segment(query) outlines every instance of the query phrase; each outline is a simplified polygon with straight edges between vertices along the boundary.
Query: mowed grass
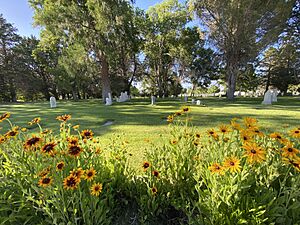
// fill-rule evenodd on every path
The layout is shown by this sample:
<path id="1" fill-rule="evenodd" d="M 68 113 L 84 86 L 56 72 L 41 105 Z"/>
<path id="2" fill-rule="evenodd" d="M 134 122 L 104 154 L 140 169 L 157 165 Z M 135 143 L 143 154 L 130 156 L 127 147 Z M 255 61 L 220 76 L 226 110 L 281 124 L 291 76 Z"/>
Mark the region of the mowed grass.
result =
<path id="1" fill-rule="evenodd" d="M 27 123 L 36 117 L 41 117 L 42 121 L 41 124 L 43 128 L 53 129 L 58 134 L 60 122 L 56 120 L 57 115 L 70 114 L 73 118 L 69 121 L 74 125 L 80 124 L 80 130 L 87 129 L 91 129 L 100 140 L 104 147 L 109 143 L 111 138 L 118 136 L 123 140 L 128 142 L 128 149 L 132 154 L 132 162 L 136 165 L 142 161 L 145 149 L 150 147 L 150 143 L 159 144 L 165 141 L 164 136 L 168 131 L 168 124 L 165 118 L 169 115 L 180 109 L 181 106 L 190 104 L 183 103 L 180 99 L 158 99 L 157 104 L 153 106 L 149 104 L 151 99 L 134 99 L 129 102 L 119 103 L 115 103 L 111 106 L 105 106 L 100 100 L 70 101 L 58 101 L 57 108 L 50 108 L 49 102 L 36 103 L 0 104 L 0 113 L 11 112 L 11 121 L 17 126 L 30 128 Z M 282 132 L 300 124 L 300 101 L 299 97 L 279 97 L 278 102 L 272 105 L 261 105 L 262 98 L 239 98 L 232 102 L 227 101 L 225 98 L 200 98 L 201 102 L 206 106 L 201 106 L 191 105 L 191 114 L 193 118 L 193 123 L 198 129 L 204 133 L 209 128 L 215 127 L 222 123 L 227 125 L 233 117 L 253 117 L 257 118 L 261 127 L 270 131 L 277 131 Z M 6 132 L 8 128 L 7 123 L 4 122 L 0 124 L 2 134 Z M 106 121 L 113 121 L 112 125 L 105 126 Z M 38 133 L 38 128 L 36 127 L 31 130 Z"/>

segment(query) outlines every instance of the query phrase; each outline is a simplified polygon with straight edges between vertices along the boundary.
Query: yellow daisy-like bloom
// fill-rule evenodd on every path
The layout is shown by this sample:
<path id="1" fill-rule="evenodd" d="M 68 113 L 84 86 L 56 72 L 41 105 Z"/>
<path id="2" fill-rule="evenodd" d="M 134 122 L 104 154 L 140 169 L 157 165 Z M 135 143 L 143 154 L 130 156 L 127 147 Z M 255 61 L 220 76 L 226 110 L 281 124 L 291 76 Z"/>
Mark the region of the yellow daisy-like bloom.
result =
<path id="1" fill-rule="evenodd" d="M 290 136 L 291 136 L 295 138 L 300 138 L 300 130 L 297 128 L 289 131 Z"/>
<path id="2" fill-rule="evenodd" d="M 244 148 L 246 150 L 245 154 L 249 163 L 255 163 L 255 162 L 259 163 L 263 161 L 265 161 L 266 157 L 266 152 L 260 147 L 256 145 L 256 143 L 249 142 L 245 142 L 243 146 L 241 147 Z"/>
<path id="3" fill-rule="evenodd" d="M 294 169 L 296 169 L 299 173 L 300 171 L 300 159 L 299 157 L 295 157 L 293 158 L 283 158 L 283 162 L 287 164 L 292 165 Z"/>
<path id="4" fill-rule="evenodd" d="M 63 161 L 62 161 L 58 163 L 57 162 L 56 168 L 58 171 L 62 171 L 64 167 L 64 165 L 65 165 Z"/>
<path id="5" fill-rule="evenodd" d="M 263 137 L 264 136 L 263 132 L 260 131 L 258 127 L 251 127 L 250 130 L 253 134 L 258 136 Z"/>
<path id="6" fill-rule="evenodd" d="M 244 120 L 244 123 L 247 128 L 250 128 L 256 125 L 257 121 L 255 118 L 247 117 L 246 117 L 242 120 Z"/>
<path id="7" fill-rule="evenodd" d="M 88 181 L 92 181 L 94 178 L 97 172 L 96 171 L 94 168 L 90 168 L 89 170 L 86 170 L 85 175 L 85 179 Z"/>
<path id="8" fill-rule="evenodd" d="M 157 195 L 158 191 L 159 190 L 155 187 L 153 187 L 152 186 L 151 191 L 153 195 Z"/>
<path id="9" fill-rule="evenodd" d="M 79 125 L 77 125 L 73 126 L 74 131 L 75 130 L 78 130 L 79 129 Z"/>
<path id="10" fill-rule="evenodd" d="M 79 183 L 80 183 L 80 179 L 77 177 L 73 175 L 70 175 L 64 179 L 63 183 L 64 189 L 68 190 L 72 189 L 70 190 L 73 190 L 77 188 Z"/>
<path id="11" fill-rule="evenodd" d="M 212 137 L 214 137 L 218 136 L 214 129 L 210 129 L 208 130 L 207 131 L 208 135 Z"/>
<path id="12" fill-rule="evenodd" d="M 142 166 L 145 172 L 151 165 L 150 162 L 146 161 L 145 161 Z"/>
<path id="13" fill-rule="evenodd" d="M 292 158 L 296 157 L 299 152 L 299 150 L 293 147 L 292 143 L 287 143 L 287 145 L 286 146 L 282 148 L 283 153 L 282 154 L 283 157 Z"/>
<path id="14" fill-rule="evenodd" d="M 8 112 L 5 113 L 0 116 L 0 122 L 1 122 L 9 118 L 11 114 Z"/>
<path id="15" fill-rule="evenodd" d="M 283 136 L 279 133 L 275 132 L 271 134 L 270 133 L 270 137 L 278 140 L 282 140 L 283 138 Z"/>
<path id="16" fill-rule="evenodd" d="M 176 113 L 175 111 L 175 116 L 181 116 L 182 114 L 182 112 L 181 111 L 177 111 Z"/>
<path id="17" fill-rule="evenodd" d="M 91 194 L 95 196 L 100 196 L 98 195 L 102 192 L 103 186 L 101 183 L 95 183 L 95 185 L 94 183 L 90 189 L 91 193 Z"/>
<path id="18" fill-rule="evenodd" d="M 174 120 L 174 115 L 169 115 L 167 118 L 167 122 L 172 123 Z"/>
<path id="19" fill-rule="evenodd" d="M 4 143 L 6 140 L 7 139 L 3 136 L 0 136 L 0 144 Z"/>
<path id="20" fill-rule="evenodd" d="M 249 130 L 244 130 L 240 133 L 240 137 L 243 142 L 247 142 L 252 140 L 253 139 L 252 134 L 253 136 L 253 133 L 248 131 Z"/>
<path id="21" fill-rule="evenodd" d="M 18 131 L 14 129 L 11 130 L 4 134 L 4 137 L 10 139 L 8 138 L 16 137 L 16 136 L 18 133 Z"/>
<path id="22" fill-rule="evenodd" d="M 175 139 L 174 139 L 169 142 L 173 145 L 175 145 L 179 142 Z"/>
<path id="23" fill-rule="evenodd" d="M 223 124 L 221 125 L 220 125 L 219 129 L 221 133 L 225 134 L 229 132 L 230 132 L 230 130 L 228 126 Z"/>
<path id="24" fill-rule="evenodd" d="M 240 160 L 237 158 L 233 156 L 231 157 L 226 158 L 223 164 L 226 169 L 230 170 L 231 173 L 239 172 L 241 171 Z"/>
<path id="25" fill-rule="evenodd" d="M 54 153 L 54 149 L 57 144 L 53 142 L 49 142 L 51 143 L 47 143 L 42 147 L 41 151 L 44 153 L 48 154 L 52 154 Z"/>
<path id="26" fill-rule="evenodd" d="M 91 130 L 85 129 L 87 130 L 83 130 L 81 133 L 82 138 L 85 139 L 92 139 L 94 134 Z"/>
<path id="27" fill-rule="evenodd" d="M 189 113 L 191 110 L 189 106 L 182 106 L 181 108 L 181 112 L 184 113 Z"/>
<path id="28" fill-rule="evenodd" d="M 234 121 L 236 120 L 232 120 L 231 123 L 232 128 L 235 130 L 241 130 L 242 129 L 240 124 L 236 122 Z"/>
<path id="29" fill-rule="evenodd" d="M 78 141 L 78 137 L 70 136 L 72 137 L 68 137 L 67 140 L 70 145 L 77 145 L 79 140 Z"/>
<path id="30" fill-rule="evenodd" d="M 38 176 L 40 177 L 44 177 L 48 175 L 50 172 L 50 167 L 48 167 L 44 169 L 40 172 L 39 172 Z"/>
<path id="31" fill-rule="evenodd" d="M 155 170 L 152 171 L 153 176 L 159 178 L 159 171 Z"/>
<path id="32" fill-rule="evenodd" d="M 212 172 L 210 173 L 217 174 L 222 174 L 220 175 L 224 174 L 224 170 L 225 168 L 218 163 L 213 163 L 212 165 L 207 168 Z"/>
<path id="33" fill-rule="evenodd" d="M 60 121 L 65 122 L 70 119 L 71 119 L 71 115 L 67 114 L 59 116 L 56 117 L 56 119 Z"/>
<path id="34" fill-rule="evenodd" d="M 42 187 L 46 187 L 50 185 L 51 185 L 51 184 L 53 180 L 51 177 L 43 177 L 39 180 L 38 185 Z"/>
<path id="35" fill-rule="evenodd" d="M 33 136 L 25 141 L 24 145 L 23 145 L 25 149 L 31 149 L 32 147 L 36 147 L 41 140 L 42 140 L 41 138 L 34 135 Z"/>
<path id="36" fill-rule="evenodd" d="M 70 155 L 74 157 L 78 157 L 82 151 L 83 151 L 81 147 L 77 145 L 70 145 L 68 149 L 69 156 Z"/>
<path id="37" fill-rule="evenodd" d="M 33 119 L 32 118 L 31 122 L 28 122 L 29 126 L 30 125 L 36 124 L 41 122 L 41 118 L 39 117 L 37 117 Z"/>
<path id="38" fill-rule="evenodd" d="M 84 170 L 81 168 L 76 169 L 78 170 L 74 170 L 70 172 L 70 175 L 72 175 L 78 178 L 80 182 L 81 177 L 84 175 Z"/>

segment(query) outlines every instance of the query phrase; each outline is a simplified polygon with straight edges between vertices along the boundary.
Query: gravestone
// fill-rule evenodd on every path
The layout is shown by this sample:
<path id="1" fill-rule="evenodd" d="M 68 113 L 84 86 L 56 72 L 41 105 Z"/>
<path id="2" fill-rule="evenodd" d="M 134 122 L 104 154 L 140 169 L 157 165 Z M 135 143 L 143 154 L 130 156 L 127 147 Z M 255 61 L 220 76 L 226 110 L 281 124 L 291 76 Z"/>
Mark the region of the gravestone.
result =
<path id="1" fill-rule="evenodd" d="M 156 100 L 156 97 L 155 96 L 151 96 L 151 105 L 154 105 Z"/>
<path id="2" fill-rule="evenodd" d="M 270 89 L 265 93 L 264 98 L 264 99 L 262 103 L 263 104 L 272 104 L 272 91 Z"/>
<path id="3" fill-rule="evenodd" d="M 50 107 L 52 108 L 56 108 L 56 98 L 53 96 L 51 96 L 50 99 Z"/>
<path id="4" fill-rule="evenodd" d="M 187 102 L 188 101 L 188 97 L 185 93 L 184 98 L 184 102 Z"/>
<path id="5" fill-rule="evenodd" d="M 196 105 L 201 105 L 201 101 L 199 100 L 197 100 L 196 103 Z"/>
<path id="6" fill-rule="evenodd" d="M 109 105 L 107 106 L 112 105 L 112 98 L 111 93 L 108 93 L 108 98 L 106 98 L 106 104 L 104 105 Z"/>
<path id="7" fill-rule="evenodd" d="M 196 100 L 194 99 L 193 98 L 191 103 L 194 104 L 196 103 Z"/>
<path id="8" fill-rule="evenodd" d="M 277 102 L 277 97 L 278 93 L 277 89 L 274 89 L 272 93 L 272 102 Z"/>
<path id="9" fill-rule="evenodd" d="M 120 102 L 124 102 L 128 100 L 129 98 L 128 93 L 127 95 L 127 91 L 123 92 L 121 92 L 120 96 L 117 101 Z"/>

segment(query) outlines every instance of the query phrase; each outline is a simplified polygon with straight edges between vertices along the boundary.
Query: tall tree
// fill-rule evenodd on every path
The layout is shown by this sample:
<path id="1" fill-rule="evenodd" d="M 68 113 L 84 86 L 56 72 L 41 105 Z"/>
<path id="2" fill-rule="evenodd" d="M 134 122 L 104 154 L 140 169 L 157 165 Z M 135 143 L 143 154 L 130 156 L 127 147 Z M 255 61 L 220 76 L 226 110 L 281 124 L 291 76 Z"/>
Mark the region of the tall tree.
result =
<path id="1" fill-rule="evenodd" d="M 236 87 L 236 81 L 240 68 L 245 66 L 248 62 L 253 60 L 268 46 L 278 40 L 278 35 L 282 32 L 286 25 L 286 21 L 290 16 L 292 8 L 296 0 L 279 0 L 275 1 L 255 0 L 204 0 L 200 1 L 194 0 L 190 0 L 191 9 L 198 15 L 203 26 L 207 27 L 208 36 L 222 54 L 226 65 L 226 76 L 228 89 L 227 92 L 227 98 L 233 100 Z"/>
<path id="2" fill-rule="evenodd" d="M 16 34 L 17 30 L 13 25 L 9 23 L 3 17 L 0 13 L 0 88 L 1 92 L 0 95 L 0 99 L 7 101 L 17 101 L 17 96 L 14 78 L 15 76 L 15 68 L 13 64 L 14 53 L 13 50 L 14 46 L 18 43 L 20 39 L 19 35 Z"/>
<path id="3" fill-rule="evenodd" d="M 80 42 L 84 47 L 89 55 L 93 55 L 95 61 L 98 65 L 98 71 L 101 78 L 102 92 L 102 99 L 105 100 L 111 90 L 110 84 L 109 63 L 115 50 L 113 43 L 120 34 L 124 38 L 127 38 L 127 33 L 119 33 L 119 29 L 127 26 L 129 22 L 123 18 L 132 14 L 132 6 L 128 0 L 104 0 L 100 1 L 90 0 L 71 1 L 67 0 L 54 1 L 38 0 L 29 0 L 35 11 L 34 17 L 36 24 L 43 26 L 55 36 L 63 38 L 65 47 L 76 42 Z"/>
<path id="4" fill-rule="evenodd" d="M 174 50 L 178 45 L 179 31 L 184 28 L 189 19 L 187 11 L 184 5 L 180 4 L 177 0 L 166 0 L 161 3 L 149 8 L 147 12 L 146 11 L 147 17 L 145 27 L 145 40 L 144 51 L 148 68 L 147 74 L 148 74 L 147 80 L 151 82 L 156 89 L 154 94 L 161 96 L 166 96 L 170 93 L 167 92 L 168 88 L 168 82 L 172 80 L 173 72 L 171 70 L 174 64 L 174 60 L 176 59 Z"/>

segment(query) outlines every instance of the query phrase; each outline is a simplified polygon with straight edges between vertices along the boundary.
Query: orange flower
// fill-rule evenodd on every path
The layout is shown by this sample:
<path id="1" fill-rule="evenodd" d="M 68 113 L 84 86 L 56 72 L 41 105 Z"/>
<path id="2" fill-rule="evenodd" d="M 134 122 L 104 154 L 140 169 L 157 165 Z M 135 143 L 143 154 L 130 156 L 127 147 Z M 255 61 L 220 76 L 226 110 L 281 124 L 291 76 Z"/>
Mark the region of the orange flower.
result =
<path id="1" fill-rule="evenodd" d="M 32 147 L 36 147 L 38 143 L 42 140 L 41 138 L 34 135 L 33 136 L 25 141 L 24 145 L 23 145 L 25 149 L 30 149 Z"/>
<path id="2" fill-rule="evenodd" d="M 59 116 L 56 117 L 56 119 L 60 121 L 65 122 L 70 119 L 71 119 L 71 115 L 67 114 Z"/>
<path id="3" fill-rule="evenodd" d="M 91 130 L 86 130 L 88 129 L 84 130 L 81 132 L 81 135 L 84 140 L 85 139 L 92 139 L 94 134 Z"/>
<path id="4" fill-rule="evenodd" d="M 216 174 L 220 174 L 220 175 L 224 174 L 224 170 L 225 168 L 219 164 L 217 163 L 213 163 L 212 165 L 207 168 L 212 172 L 210 173 Z"/>
<path id="5" fill-rule="evenodd" d="M 145 171 L 152 165 L 148 162 L 146 161 L 144 162 L 142 168 L 143 166 L 144 171 Z"/>
<path id="6" fill-rule="evenodd" d="M 72 189 L 73 190 L 77 188 L 79 183 L 80 183 L 80 178 L 79 180 L 76 176 L 72 175 L 70 175 L 64 179 L 63 183 L 64 189 L 68 190 Z"/>
<path id="7" fill-rule="evenodd" d="M 240 160 L 238 158 L 231 156 L 233 157 L 230 157 L 226 158 L 224 162 L 224 166 L 225 168 L 230 170 L 231 173 L 239 172 L 241 171 Z"/>
<path id="8" fill-rule="evenodd" d="M 38 185 L 42 187 L 46 187 L 50 185 L 52 182 L 52 178 L 50 177 L 43 177 L 39 180 Z"/>
<path id="9" fill-rule="evenodd" d="M 9 118 L 11 114 L 8 112 L 5 113 L 0 116 L 0 122 L 1 122 Z"/>

